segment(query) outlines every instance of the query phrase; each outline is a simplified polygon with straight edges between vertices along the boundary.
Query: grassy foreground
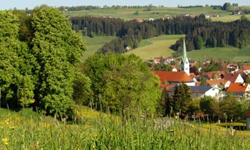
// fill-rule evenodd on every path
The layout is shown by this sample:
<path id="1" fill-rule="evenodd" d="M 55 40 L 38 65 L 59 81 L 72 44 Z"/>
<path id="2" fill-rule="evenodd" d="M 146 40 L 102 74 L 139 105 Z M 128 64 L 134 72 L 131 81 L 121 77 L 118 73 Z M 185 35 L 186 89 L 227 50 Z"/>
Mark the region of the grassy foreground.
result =
<path id="1" fill-rule="evenodd" d="M 74 123 L 70 124 L 64 124 L 50 117 L 45 117 L 33 112 L 29 109 L 25 109 L 20 112 L 16 113 L 4 109 L 0 109 L 0 140 L 0 149 L 33 149 L 56 149 L 54 150 L 65 149 L 81 150 L 90 149 L 126 149 L 130 150 L 165 149 L 188 149 L 186 150 L 195 149 L 238 149 L 245 150 L 250 149 L 249 140 L 249 132 L 243 131 L 233 134 L 226 129 L 205 128 L 198 124 L 183 123 L 182 121 L 169 118 L 167 119 L 137 119 L 129 118 L 123 126 L 119 118 L 112 115 L 103 114 L 95 111 L 89 113 L 90 109 L 86 108 L 82 110 L 84 113 L 82 123 L 78 124 Z M 96 117 L 90 117 L 92 113 Z M 243 135 L 241 132 L 248 133 Z"/>

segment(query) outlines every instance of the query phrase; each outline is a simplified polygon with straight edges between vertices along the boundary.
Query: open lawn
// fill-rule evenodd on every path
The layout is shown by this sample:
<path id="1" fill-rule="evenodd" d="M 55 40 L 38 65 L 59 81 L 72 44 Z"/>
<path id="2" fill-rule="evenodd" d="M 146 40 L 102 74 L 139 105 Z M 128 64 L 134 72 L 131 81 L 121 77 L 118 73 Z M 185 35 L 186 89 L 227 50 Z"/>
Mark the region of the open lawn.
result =
<path id="1" fill-rule="evenodd" d="M 152 59 L 155 57 L 157 57 L 164 56 L 162 57 L 170 56 L 174 52 L 171 48 L 170 50 L 170 46 L 174 44 L 179 38 L 184 37 L 184 35 L 163 35 L 161 36 L 152 38 L 148 40 L 142 40 L 139 45 L 139 47 L 125 54 L 130 54 L 132 53 L 136 55 L 141 57 L 143 60 L 147 60 Z"/>
<path id="2" fill-rule="evenodd" d="M 88 57 L 92 55 L 100 48 L 106 43 L 109 42 L 114 39 L 118 37 L 112 36 L 96 36 L 93 38 L 88 37 L 90 36 L 83 36 L 83 40 L 86 44 L 87 46 L 87 50 L 85 52 L 83 57 L 82 58 L 82 62 L 84 62 Z"/>
<path id="3" fill-rule="evenodd" d="M 80 110 L 78 116 L 82 119 L 77 122 L 73 121 L 69 123 L 59 121 L 52 117 L 42 115 L 32 111 L 31 109 L 26 108 L 19 112 L 14 112 L 4 109 L 0 109 L 0 149 L 8 149 L 12 150 L 17 149 L 35 149 L 81 149 L 129 149 L 133 150 L 166 149 L 180 149 L 184 150 L 197 149 L 203 149 L 208 150 L 213 149 L 233 149 L 248 150 L 250 149 L 249 140 L 250 131 L 233 131 L 228 128 L 222 127 L 216 124 L 208 124 L 188 122 L 184 123 L 182 120 L 170 118 L 128 118 L 123 123 L 119 117 L 108 114 L 98 112 L 85 107 Z"/>
<path id="4" fill-rule="evenodd" d="M 193 14 L 197 15 L 202 14 L 208 15 L 219 14 L 222 16 L 226 16 L 230 14 L 230 12 L 228 12 L 221 10 L 214 9 L 210 7 L 192 8 L 187 8 L 167 7 L 154 7 L 149 11 L 143 11 L 147 8 L 120 8 L 116 9 L 114 8 L 94 9 L 90 10 L 74 11 L 69 11 L 65 13 L 65 15 L 70 16 L 92 16 L 101 17 L 105 15 L 110 15 L 115 18 L 120 18 L 126 20 L 128 20 L 140 18 L 147 19 L 151 18 L 158 19 L 163 17 L 167 15 L 170 16 L 175 16 L 180 15 L 186 13 Z M 133 13 L 137 12 L 138 10 L 138 16 Z"/>
<path id="5" fill-rule="evenodd" d="M 236 62 L 241 62 L 250 61 L 250 45 L 242 49 L 237 48 L 228 46 L 229 47 L 206 48 L 199 50 L 194 50 L 190 52 L 187 54 L 189 58 L 194 60 L 201 61 L 205 60 L 206 59 L 210 59 L 227 61 Z"/>

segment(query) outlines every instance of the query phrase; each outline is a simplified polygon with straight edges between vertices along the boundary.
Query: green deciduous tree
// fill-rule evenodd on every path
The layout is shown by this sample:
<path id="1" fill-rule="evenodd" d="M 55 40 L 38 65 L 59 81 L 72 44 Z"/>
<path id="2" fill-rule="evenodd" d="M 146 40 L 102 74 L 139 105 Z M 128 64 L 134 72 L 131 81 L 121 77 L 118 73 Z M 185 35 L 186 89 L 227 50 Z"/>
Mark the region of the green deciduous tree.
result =
<path id="1" fill-rule="evenodd" d="M 35 75 L 37 79 L 35 90 L 35 97 L 36 101 L 34 106 L 41 110 L 44 110 L 48 114 L 64 115 L 67 111 L 70 111 L 73 104 L 72 96 L 73 92 L 73 82 L 75 75 L 75 65 L 80 59 L 85 49 L 85 47 L 80 36 L 71 30 L 71 25 L 69 21 L 59 10 L 46 6 L 42 6 L 34 9 L 31 16 L 32 38 L 30 47 L 32 48 L 32 53 L 36 59 L 37 65 L 36 63 Z"/>
<path id="2" fill-rule="evenodd" d="M 0 61 L 1 59 L 0 68 L 0 97 L 2 103 L 0 106 L 7 106 L 8 103 L 9 108 L 14 109 L 20 109 L 20 107 L 29 104 L 30 100 L 34 96 L 33 91 L 34 88 L 32 74 L 31 70 L 32 68 L 31 64 L 34 59 L 30 54 L 26 43 L 21 42 L 19 39 L 19 29 L 20 23 L 17 17 L 13 13 L 5 11 L 1 11 L 0 14 Z"/>
<path id="3" fill-rule="evenodd" d="M 96 105 L 97 109 L 105 109 L 107 108 L 113 112 L 121 111 L 123 115 L 130 113 L 134 115 L 151 113 L 155 112 L 157 101 L 160 95 L 160 90 L 158 87 L 159 83 L 159 79 L 154 75 L 150 71 L 140 58 L 134 55 L 125 55 L 109 53 L 105 55 L 101 54 L 97 54 L 87 59 L 83 66 L 83 73 L 91 79 L 92 83 L 91 87 L 94 93 L 94 102 Z"/>

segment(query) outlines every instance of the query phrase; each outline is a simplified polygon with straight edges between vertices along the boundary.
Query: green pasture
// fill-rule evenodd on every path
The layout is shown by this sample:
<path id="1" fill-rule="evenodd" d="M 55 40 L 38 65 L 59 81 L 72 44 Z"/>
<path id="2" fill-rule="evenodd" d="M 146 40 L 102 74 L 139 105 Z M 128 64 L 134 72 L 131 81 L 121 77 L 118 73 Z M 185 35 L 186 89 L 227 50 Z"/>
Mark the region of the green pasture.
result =
<path id="1" fill-rule="evenodd" d="M 112 36 L 95 36 L 92 38 L 91 38 L 88 36 L 83 36 L 83 40 L 86 44 L 87 46 L 87 50 L 85 52 L 83 57 L 82 58 L 83 63 L 88 57 L 92 55 L 100 48 L 106 43 L 109 42 L 114 39 L 118 37 Z"/>
<path id="2" fill-rule="evenodd" d="M 146 40 L 142 40 L 139 45 L 139 47 L 126 53 L 126 54 L 130 54 L 132 53 L 136 55 L 141 57 L 143 60 L 147 60 L 152 59 L 155 57 L 159 57 L 162 56 L 164 57 L 171 56 L 171 55 L 174 51 L 171 49 L 170 48 L 171 45 L 175 44 L 176 40 L 177 40 L 182 37 L 184 37 L 184 35 L 163 35 L 161 36 L 156 37 Z"/>
<path id="3" fill-rule="evenodd" d="M 175 16 L 180 15 L 185 13 L 198 15 L 200 14 L 211 15 L 215 14 L 219 14 L 222 16 L 226 16 L 230 14 L 230 12 L 214 9 L 210 7 L 192 8 L 186 8 L 168 7 L 154 7 L 149 11 L 145 11 L 146 8 L 120 8 L 116 9 L 114 8 L 94 9 L 90 10 L 74 11 L 69 11 L 64 14 L 67 16 L 92 16 L 101 17 L 105 15 L 110 15 L 114 18 L 120 18 L 126 20 L 128 20 L 140 18 L 147 19 L 151 18 L 158 19 L 163 17 L 167 15 L 172 17 Z M 138 15 L 135 15 L 136 12 L 138 12 Z"/>
<path id="4" fill-rule="evenodd" d="M 190 52 L 187 54 L 189 58 L 195 60 L 199 61 L 203 61 L 206 59 L 210 59 L 227 61 L 236 62 L 241 62 L 250 61 L 250 45 L 241 49 L 229 46 L 227 47 L 208 48 L 206 48 L 199 50 L 194 50 Z"/>

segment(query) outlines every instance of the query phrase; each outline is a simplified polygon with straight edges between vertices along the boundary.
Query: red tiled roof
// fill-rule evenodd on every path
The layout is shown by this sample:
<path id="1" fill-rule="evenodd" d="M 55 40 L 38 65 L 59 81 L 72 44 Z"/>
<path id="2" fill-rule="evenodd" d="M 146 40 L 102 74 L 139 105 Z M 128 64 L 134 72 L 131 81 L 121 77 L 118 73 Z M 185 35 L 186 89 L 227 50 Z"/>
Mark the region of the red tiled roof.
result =
<path id="1" fill-rule="evenodd" d="M 164 83 L 165 81 L 170 82 L 193 82 L 192 78 L 188 76 L 185 72 L 178 72 L 162 71 L 151 71 L 154 73 L 159 76 L 161 83 Z"/>
<path id="2" fill-rule="evenodd" d="M 224 78 L 224 79 L 228 81 L 228 80 L 232 82 L 233 84 L 235 82 L 239 74 L 240 73 L 232 73 L 234 74 L 230 73 L 225 73 Z"/>
<path id="3" fill-rule="evenodd" d="M 245 116 L 248 117 L 250 117 L 250 107 Z"/>
<path id="4" fill-rule="evenodd" d="M 250 65 L 243 65 L 243 70 L 250 70 Z"/>
<path id="5" fill-rule="evenodd" d="M 245 92 L 248 85 L 248 83 L 231 83 L 227 90 L 227 91 L 234 92 Z"/>
<path id="6" fill-rule="evenodd" d="M 225 85 L 227 81 L 223 79 L 217 79 L 213 80 L 207 80 L 206 82 L 211 86 L 218 85 L 223 84 L 221 85 Z"/>
<path id="7" fill-rule="evenodd" d="M 219 79 L 221 75 L 225 75 L 225 72 L 223 71 L 214 71 L 212 72 L 207 72 L 205 75 L 210 79 L 214 78 L 213 77 L 213 75 L 216 75 Z"/>

